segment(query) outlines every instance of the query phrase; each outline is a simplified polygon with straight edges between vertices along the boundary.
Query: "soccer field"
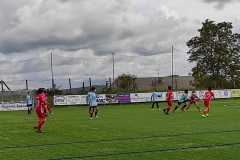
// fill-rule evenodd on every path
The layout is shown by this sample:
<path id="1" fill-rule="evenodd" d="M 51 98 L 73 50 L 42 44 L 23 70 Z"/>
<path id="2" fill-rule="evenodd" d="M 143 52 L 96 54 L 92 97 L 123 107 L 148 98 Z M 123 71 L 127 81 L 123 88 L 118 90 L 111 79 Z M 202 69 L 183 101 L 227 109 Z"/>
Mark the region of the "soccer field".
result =
<path id="1" fill-rule="evenodd" d="M 194 105 L 189 112 L 184 113 L 180 111 L 170 115 L 165 115 L 160 111 L 150 109 L 151 104 L 116 105 L 112 106 L 100 106 L 99 119 L 90 120 L 87 115 L 88 109 L 83 107 L 54 108 L 54 114 L 49 117 L 43 134 L 34 133 L 33 127 L 36 121 L 35 113 L 29 116 L 24 112 L 0 112 L 0 160 L 35 160 L 39 159 L 52 160 L 84 159 L 89 160 L 95 159 L 100 160 L 189 160 L 226 160 L 239 159 L 240 155 L 240 101 L 236 99 L 232 100 L 214 101 L 209 118 L 204 118 L 199 115 Z M 160 106 L 164 108 L 164 102 Z"/>

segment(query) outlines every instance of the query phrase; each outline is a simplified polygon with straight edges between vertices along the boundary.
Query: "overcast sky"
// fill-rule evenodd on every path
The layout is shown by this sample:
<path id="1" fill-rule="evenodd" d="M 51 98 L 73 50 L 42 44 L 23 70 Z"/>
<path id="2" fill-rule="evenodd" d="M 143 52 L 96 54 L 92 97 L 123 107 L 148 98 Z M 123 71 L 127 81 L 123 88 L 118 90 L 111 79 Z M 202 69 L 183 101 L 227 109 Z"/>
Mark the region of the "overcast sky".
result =
<path id="1" fill-rule="evenodd" d="M 114 52 L 116 61 L 116 75 L 123 73 L 129 73 L 137 75 L 138 77 L 151 76 L 163 76 L 170 75 L 171 71 L 171 45 L 174 45 L 175 74 L 182 75 L 188 75 L 191 71 L 193 64 L 187 62 L 188 57 L 186 43 L 191 37 L 197 35 L 197 31 L 201 26 L 201 22 L 208 18 L 217 22 L 226 21 L 233 22 L 235 32 L 240 32 L 240 0 L 16 0 L 0 0 L 0 71 L 1 79 L 5 80 L 12 88 L 24 88 L 24 79 L 30 80 L 30 88 L 50 85 L 50 52 L 53 51 L 54 63 L 54 74 L 59 86 L 65 87 L 68 77 L 72 78 L 75 87 L 80 86 L 81 82 L 89 77 L 95 80 L 104 80 L 112 75 L 111 53 Z"/>

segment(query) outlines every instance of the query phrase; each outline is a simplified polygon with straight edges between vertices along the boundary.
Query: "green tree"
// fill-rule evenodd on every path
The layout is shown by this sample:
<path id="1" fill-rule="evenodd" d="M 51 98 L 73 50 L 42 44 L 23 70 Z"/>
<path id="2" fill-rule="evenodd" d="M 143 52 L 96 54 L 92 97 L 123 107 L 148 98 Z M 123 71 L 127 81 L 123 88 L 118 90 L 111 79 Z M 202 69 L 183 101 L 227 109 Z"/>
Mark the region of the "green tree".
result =
<path id="1" fill-rule="evenodd" d="M 238 78 L 240 75 L 240 34 L 232 32 L 233 28 L 232 23 L 226 22 L 217 23 L 208 19 L 202 23 L 202 28 L 198 30 L 199 36 L 194 37 L 186 43 L 189 48 L 188 54 L 190 55 L 188 60 L 197 64 L 192 70 L 192 74 L 195 79 L 195 85 L 198 87 L 204 87 L 211 86 L 215 88 L 226 88 L 240 87 L 240 82 Z"/>
<path id="2" fill-rule="evenodd" d="M 118 77 L 115 81 L 114 80 L 115 86 L 119 89 L 121 90 L 119 91 L 135 91 L 136 89 L 136 78 L 138 78 L 134 75 L 128 74 L 123 74 L 119 76 Z"/>

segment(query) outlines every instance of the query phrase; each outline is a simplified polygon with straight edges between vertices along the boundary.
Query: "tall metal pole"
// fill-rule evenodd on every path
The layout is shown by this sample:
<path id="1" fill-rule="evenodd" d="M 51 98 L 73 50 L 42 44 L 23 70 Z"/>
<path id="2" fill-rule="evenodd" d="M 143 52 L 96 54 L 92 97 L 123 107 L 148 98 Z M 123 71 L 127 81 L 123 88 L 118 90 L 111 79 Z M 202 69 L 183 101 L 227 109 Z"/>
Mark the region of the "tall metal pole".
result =
<path id="1" fill-rule="evenodd" d="M 112 63 L 113 67 L 112 70 L 113 68 L 112 75 L 112 87 L 114 88 L 115 72 L 115 56 L 114 58 L 115 54 L 113 52 L 112 55 Z"/>
<path id="2" fill-rule="evenodd" d="M 51 62 L 50 63 L 51 67 L 51 71 L 52 83 L 52 88 L 54 94 L 55 91 L 55 84 L 54 79 L 53 66 L 53 54 L 51 51 Z"/>
<path id="3" fill-rule="evenodd" d="M 1 80 L 1 102 L 2 100 L 1 104 L 3 104 L 3 100 L 4 88 L 3 80 Z"/>
<path id="4" fill-rule="evenodd" d="M 110 77 L 108 81 L 109 81 L 109 85 L 111 89 L 113 83 Z"/>
<path id="5" fill-rule="evenodd" d="M 71 94 L 72 89 L 71 78 L 69 78 L 69 88 Z"/>
<path id="6" fill-rule="evenodd" d="M 172 62 L 171 60 L 172 64 L 172 67 L 171 65 L 172 72 L 171 70 L 172 74 L 171 72 L 172 76 L 172 88 L 174 88 L 173 84 L 174 86 L 174 47 L 172 44 Z"/>
<path id="7" fill-rule="evenodd" d="M 92 86 L 92 80 L 90 76 L 89 81 L 89 85 L 91 89 Z"/>
<path id="8" fill-rule="evenodd" d="M 29 90 L 28 84 L 28 80 L 26 80 L 26 90 Z"/>
<path id="9" fill-rule="evenodd" d="M 83 80 L 82 84 L 82 88 L 84 92 L 85 90 L 85 82 Z"/>

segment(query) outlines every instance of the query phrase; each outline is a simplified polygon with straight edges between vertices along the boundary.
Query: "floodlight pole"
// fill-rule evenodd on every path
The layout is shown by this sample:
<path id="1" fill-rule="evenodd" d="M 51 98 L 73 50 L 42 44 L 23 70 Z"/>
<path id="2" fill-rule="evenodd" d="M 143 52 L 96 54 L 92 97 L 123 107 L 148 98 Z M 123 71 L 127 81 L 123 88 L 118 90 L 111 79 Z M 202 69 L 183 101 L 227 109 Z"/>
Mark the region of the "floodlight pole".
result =
<path id="1" fill-rule="evenodd" d="M 26 89 L 28 92 L 29 89 L 28 84 L 28 80 L 24 81 L 26 82 Z"/>
<path id="2" fill-rule="evenodd" d="M 174 88 L 173 84 L 174 86 L 174 47 L 172 44 L 172 59 L 171 63 L 172 63 L 171 67 L 172 71 L 171 70 L 172 74 L 171 72 L 172 76 L 171 80 L 172 82 L 172 88 Z"/>
<path id="3" fill-rule="evenodd" d="M 112 87 L 114 88 L 115 72 L 115 56 L 114 58 L 115 54 L 116 53 L 112 53 L 112 66 L 113 64 L 112 69 L 113 69 L 112 74 Z"/>
<path id="4" fill-rule="evenodd" d="M 92 86 L 92 80 L 90 76 L 89 78 L 89 83 L 90 89 Z"/>
<path id="5" fill-rule="evenodd" d="M 1 102 L 2 100 L 1 104 L 3 104 L 3 96 L 4 92 L 3 94 L 4 91 L 4 87 L 3 80 L 1 80 Z"/>
<path id="6" fill-rule="evenodd" d="M 69 78 L 69 88 L 70 94 L 72 91 L 72 87 L 71 78 Z"/>
<path id="7" fill-rule="evenodd" d="M 52 83 L 52 88 L 54 94 L 55 91 L 55 84 L 54 79 L 53 66 L 53 52 L 51 52 L 50 67 L 51 65 L 51 75 L 52 81 L 51 79 Z"/>
<path id="8" fill-rule="evenodd" d="M 82 88 L 84 92 L 85 90 L 85 82 L 83 80 L 82 84 Z"/>

